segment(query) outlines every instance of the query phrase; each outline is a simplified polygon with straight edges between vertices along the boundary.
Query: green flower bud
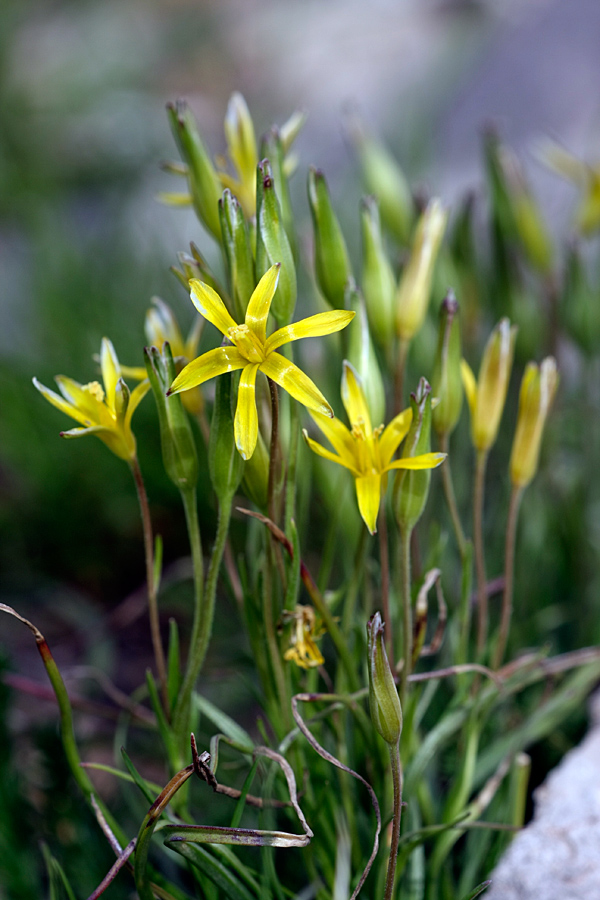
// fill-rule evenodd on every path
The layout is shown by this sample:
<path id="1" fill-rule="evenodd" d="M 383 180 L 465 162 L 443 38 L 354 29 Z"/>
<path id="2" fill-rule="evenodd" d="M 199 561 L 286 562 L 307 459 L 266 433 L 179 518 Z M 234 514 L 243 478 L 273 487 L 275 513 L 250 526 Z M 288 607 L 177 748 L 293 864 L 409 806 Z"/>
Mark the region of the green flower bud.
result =
<path id="1" fill-rule="evenodd" d="M 115 411 L 117 418 L 117 422 L 120 428 L 124 426 L 127 411 L 131 394 L 129 389 L 122 377 L 118 379 L 115 388 Z"/>
<path id="2" fill-rule="evenodd" d="M 369 411 L 375 428 L 385 421 L 385 390 L 381 373 L 369 331 L 367 315 L 364 301 L 352 278 L 346 289 L 346 308 L 356 311 L 356 316 L 349 328 L 348 333 L 349 337 L 348 360 L 359 375 Z"/>
<path id="3" fill-rule="evenodd" d="M 285 156 L 285 150 L 280 132 L 276 127 L 272 127 L 261 140 L 261 158 L 268 158 L 271 163 L 276 192 L 280 204 L 282 220 L 290 245 L 296 257 L 296 233 L 288 180 L 289 174 Z"/>
<path id="4" fill-rule="evenodd" d="M 245 461 L 242 482 L 242 488 L 246 496 L 260 509 L 266 512 L 267 508 L 268 496 L 269 453 L 259 429 L 257 444 L 251 457 Z"/>
<path id="5" fill-rule="evenodd" d="M 439 200 L 435 199 L 429 203 L 419 219 L 410 256 L 401 277 L 396 296 L 396 332 L 403 340 L 410 341 L 422 327 L 429 305 L 434 269 L 447 221 L 447 213 Z"/>
<path id="6" fill-rule="evenodd" d="M 144 353 L 147 373 L 156 401 L 159 420 L 163 461 L 167 474 L 173 483 L 182 491 L 193 489 L 197 483 L 198 473 L 198 466 L 196 448 L 189 421 L 182 404 L 181 394 L 166 396 L 166 392 L 176 375 L 175 367 L 169 343 L 165 341 L 160 352 L 155 346 L 145 348 Z"/>
<path id="7" fill-rule="evenodd" d="M 514 487 L 523 488 L 528 485 L 537 472 L 541 440 L 546 419 L 552 403 L 558 383 L 558 375 L 556 363 L 553 357 L 547 357 L 539 367 L 533 362 L 528 363 L 523 376 L 520 392 L 517 425 L 510 460 L 510 478 Z"/>
<path id="8" fill-rule="evenodd" d="M 215 398 L 211 423 L 208 453 L 209 469 L 212 485 L 220 502 L 229 501 L 239 486 L 244 470 L 244 462 L 236 446 L 234 432 L 234 413 L 232 409 L 232 400 L 231 383 L 233 375 L 227 374 L 215 380 Z"/>
<path id="9" fill-rule="evenodd" d="M 367 624 L 367 643 L 369 686 L 369 705 L 371 717 L 374 727 L 383 739 L 390 745 L 397 745 L 401 735 L 403 719 L 399 696 L 389 664 L 384 644 L 384 627 L 380 613 L 376 611 Z"/>
<path id="10" fill-rule="evenodd" d="M 219 210 L 224 249 L 228 267 L 230 288 L 236 321 L 244 321 L 249 299 L 255 287 L 254 262 L 250 245 L 246 220 L 240 203 L 230 190 L 226 188 L 219 203 Z"/>
<path id="11" fill-rule="evenodd" d="M 280 263 L 281 269 L 277 289 L 272 303 L 271 310 L 279 325 L 283 326 L 289 324 L 294 312 L 297 296 L 296 271 L 291 247 L 283 224 L 281 210 L 275 187 L 270 161 L 265 158 L 259 165 L 257 171 L 257 222 L 256 245 L 256 276 L 258 280 L 273 264 Z"/>
<path id="12" fill-rule="evenodd" d="M 332 206 L 326 181 L 322 172 L 311 167 L 308 178 L 308 197 L 313 221 L 314 235 L 315 273 L 318 286 L 327 302 L 334 308 L 343 309 L 346 284 L 352 275 L 352 270 L 346 245 L 339 223 Z"/>
<path id="13" fill-rule="evenodd" d="M 382 222 L 386 228 L 398 242 L 405 246 L 409 244 L 414 217 L 414 204 L 408 182 L 398 163 L 385 147 L 363 133 L 359 125 L 354 130 L 354 135 L 359 154 L 366 190 L 379 200 Z"/>
<path id="14" fill-rule="evenodd" d="M 449 435 L 454 429 L 459 419 L 462 406 L 463 392 L 461 373 L 461 345 L 459 307 L 453 292 L 450 290 L 440 306 L 440 321 L 438 342 L 432 378 L 432 394 L 439 401 L 432 413 L 433 426 L 438 435 Z"/>
<path id="15" fill-rule="evenodd" d="M 199 219 L 218 241 L 222 240 L 218 210 L 218 203 L 221 193 L 220 181 L 207 150 L 199 134 L 195 120 L 187 104 L 183 101 L 177 101 L 177 104 L 167 103 L 167 110 L 172 130 L 182 156 L 188 167 L 188 181 L 193 204 Z"/>
<path id="16" fill-rule="evenodd" d="M 380 224 L 379 207 L 376 199 L 370 196 L 363 199 L 361 206 L 361 221 L 363 257 L 362 288 L 372 333 L 380 345 L 386 348 L 390 345 L 393 336 L 396 281 L 392 266 L 386 253 Z"/>
<path id="17" fill-rule="evenodd" d="M 429 490 L 431 472 L 430 468 L 420 470 L 399 470 L 394 484 L 393 503 L 396 519 L 401 530 L 412 530 L 420 518 L 425 506 Z M 431 416 L 431 387 L 425 378 L 421 378 L 416 393 L 410 395 L 410 405 L 412 412 L 412 422 L 403 446 L 402 458 L 412 457 L 430 452 Z"/>

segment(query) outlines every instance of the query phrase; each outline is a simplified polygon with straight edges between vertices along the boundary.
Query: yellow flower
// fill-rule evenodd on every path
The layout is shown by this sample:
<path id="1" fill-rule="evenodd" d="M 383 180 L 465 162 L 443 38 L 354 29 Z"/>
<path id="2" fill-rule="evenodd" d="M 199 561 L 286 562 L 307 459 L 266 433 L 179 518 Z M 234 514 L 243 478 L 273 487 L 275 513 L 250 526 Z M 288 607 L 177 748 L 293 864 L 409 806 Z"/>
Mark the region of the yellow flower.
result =
<path id="1" fill-rule="evenodd" d="M 103 337 L 100 358 L 103 386 L 97 380 L 84 385 L 64 376 L 57 376 L 56 380 L 62 397 L 40 383 L 37 378 L 33 378 L 34 385 L 50 403 L 84 426 L 60 433 L 63 438 L 75 438 L 94 433 L 120 458 L 130 461 L 136 457 L 136 441 L 131 429 L 131 420 L 134 410 L 150 388 L 147 378 L 131 392 L 123 380 L 121 368 L 112 343 Z"/>
<path id="2" fill-rule="evenodd" d="M 554 397 L 558 381 L 557 367 L 554 358 L 548 356 L 539 367 L 532 361 L 526 367 L 521 384 L 517 425 L 510 460 L 510 475 L 512 484 L 516 487 L 523 488 L 531 481 L 537 469 L 541 439 L 546 418 Z"/>
<path id="3" fill-rule="evenodd" d="M 291 635 L 291 645 L 283 656 L 286 661 L 293 661 L 300 667 L 305 669 L 317 667 L 324 663 L 324 659 L 315 642 L 320 637 L 325 633 L 325 629 L 311 606 L 296 605 L 295 610 L 284 612 L 282 617 L 284 621 L 290 621 L 294 623 Z"/>
<path id="4" fill-rule="evenodd" d="M 576 225 L 584 235 L 589 235 L 596 231 L 600 228 L 600 164 L 588 164 L 573 155 L 553 141 L 547 140 L 538 149 L 538 155 L 542 161 L 559 175 L 572 182 L 580 189 L 581 197 L 575 216 Z"/>
<path id="5" fill-rule="evenodd" d="M 234 177 L 225 171 L 226 160 L 217 158 L 217 164 L 220 169 L 217 173 L 223 188 L 229 188 L 239 201 L 247 218 L 254 216 L 256 212 L 256 171 L 258 163 L 258 154 L 253 122 L 244 97 L 238 92 L 234 92 L 229 101 L 225 118 L 224 126 L 228 155 L 235 172 Z"/>
<path id="6" fill-rule="evenodd" d="M 276 351 L 284 344 L 304 337 L 325 335 L 341 330 L 353 319 L 354 311 L 336 311 L 321 313 L 279 329 L 266 338 L 266 328 L 270 307 L 277 285 L 280 268 L 278 264 L 271 267 L 260 280 L 249 301 L 244 324 L 239 325 L 232 318 L 218 294 L 208 284 L 195 280 L 191 280 L 191 299 L 200 314 L 219 329 L 231 344 L 208 352 L 189 363 L 175 379 L 167 394 L 188 390 L 218 375 L 242 369 L 238 392 L 238 400 L 234 423 L 235 444 L 244 459 L 249 459 L 253 453 L 258 439 L 258 418 L 255 395 L 255 382 L 259 370 L 283 388 L 296 400 L 325 417 L 334 415 L 330 405 L 311 379 L 290 361 Z"/>
<path id="7" fill-rule="evenodd" d="M 324 416 L 311 411 L 311 415 L 336 451 L 334 454 L 307 436 L 306 429 L 303 433 L 310 448 L 319 455 L 349 469 L 354 474 L 359 511 L 371 534 L 376 533 L 376 524 L 381 498 L 387 486 L 387 473 L 394 469 L 425 469 L 437 467 L 447 456 L 443 453 L 428 453 L 413 457 L 392 460 L 393 455 L 409 430 L 413 412 L 408 408 L 395 417 L 386 427 L 381 425 L 373 430 L 364 392 L 358 376 L 350 363 L 344 361 L 341 392 L 343 401 L 351 426 L 351 431 L 339 419 L 328 419 Z"/>
<path id="8" fill-rule="evenodd" d="M 471 432 L 473 444 L 478 451 L 487 451 L 495 442 L 505 402 L 512 365 L 517 326 L 511 326 L 508 318 L 503 318 L 492 331 L 485 348 L 477 382 L 471 369 L 464 359 L 461 362 L 461 373 L 471 415 Z"/>

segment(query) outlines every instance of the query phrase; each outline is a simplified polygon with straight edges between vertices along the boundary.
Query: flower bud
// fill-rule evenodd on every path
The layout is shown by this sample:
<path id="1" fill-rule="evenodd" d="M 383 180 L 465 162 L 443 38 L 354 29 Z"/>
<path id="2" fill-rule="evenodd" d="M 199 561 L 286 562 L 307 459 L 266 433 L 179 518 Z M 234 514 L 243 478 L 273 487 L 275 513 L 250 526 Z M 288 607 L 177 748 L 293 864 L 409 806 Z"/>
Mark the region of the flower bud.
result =
<path id="1" fill-rule="evenodd" d="M 396 289 L 396 281 L 392 267 L 385 250 L 381 229 L 378 203 L 374 197 L 369 196 L 363 199 L 361 206 L 361 221 L 363 257 L 362 287 L 372 333 L 379 344 L 385 348 L 389 347 L 393 335 L 394 319 L 394 304 Z"/>
<path id="2" fill-rule="evenodd" d="M 158 297 L 152 297 L 152 307 L 147 311 L 144 328 L 148 345 L 161 349 L 164 343 L 168 342 L 175 366 L 175 373 L 179 374 L 184 365 L 196 356 L 197 348 L 205 320 L 200 316 L 196 316 L 193 327 L 184 343 L 179 325 L 170 307 Z M 204 408 L 204 399 L 200 386 L 182 393 L 182 401 L 185 408 L 191 415 L 199 415 Z"/>
<path id="3" fill-rule="evenodd" d="M 515 230 L 515 237 L 521 245 L 531 265 L 543 274 L 547 274 L 551 270 L 553 253 L 550 238 L 539 208 L 528 187 L 519 161 L 509 148 L 500 145 L 498 152 L 500 166 L 504 175 L 507 194 Z"/>
<path id="4" fill-rule="evenodd" d="M 270 161 L 265 158 L 259 165 L 257 171 L 257 214 L 256 277 L 260 278 L 273 264 L 280 263 L 281 267 L 277 289 L 273 299 L 271 310 L 279 325 L 283 326 L 289 324 L 294 312 L 297 296 L 296 272 L 292 250 L 282 220 L 281 210 L 275 187 Z"/>
<path id="5" fill-rule="evenodd" d="M 438 342 L 432 378 L 432 394 L 439 402 L 432 412 L 432 422 L 437 435 L 449 435 L 454 429 L 458 421 L 462 407 L 463 391 L 461 376 L 461 348 L 459 307 L 453 292 L 449 291 L 440 308 L 440 321 Z"/>
<path id="6" fill-rule="evenodd" d="M 272 127 L 261 140 L 261 158 L 268 158 L 271 164 L 276 193 L 280 204 L 282 220 L 292 251 L 296 257 L 296 233 L 288 180 L 289 176 L 288 165 L 285 156 L 285 151 L 282 139 L 279 131 L 276 127 Z"/>
<path id="7" fill-rule="evenodd" d="M 476 381 L 472 371 L 464 359 L 461 363 L 461 372 L 471 416 L 471 434 L 474 447 L 479 451 L 487 451 L 495 442 L 505 402 L 512 365 L 517 328 L 510 325 L 508 318 L 503 318 L 495 327 L 491 334 L 484 351 L 478 381 Z"/>
<path id="8" fill-rule="evenodd" d="M 308 178 L 308 197 L 312 216 L 314 232 L 315 275 L 318 286 L 325 299 L 332 307 L 343 309 L 346 284 L 352 275 L 352 271 L 346 244 L 339 223 L 332 206 L 326 181 L 322 171 L 310 168 Z"/>
<path id="9" fill-rule="evenodd" d="M 388 660 L 384 644 L 384 624 L 381 619 L 380 613 L 376 611 L 367 624 L 367 639 L 369 690 L 369 705 L 372 722 L 376 730 L 389 745 L 397 745 L 402 731 L 402 711 L 397 690 Z"/>
<path id="10" fill-rule="evenodd" d="M 396 333 L 406 341 L 410 341 L 421 328 L 429 306 L 432 280 L 436 260 L 446 226 L 447 214 L 439 200 L 435 199 L 429 203 L 419 219 L 409 260 L 402 274 L 396 295 Z"/>
<path id="11" fill-rule="evenodd" d="M 385 147 L 363 133 L 361 128 L 354 128 L 355 141 L 357 145 L 363 172 L 363 178 L 367 191 L 375 196 L 379 202 L 383 224 L 399 243 L 405 246 L 409 243 L 414 216 L 414 205 L 409 186 L 405 176 L 397 162 Z"/>
<path id="12" fill-rule="evenodd" d="M 211 423 L 208 453 L 209 471 L 213 487 L 220 502 L 231 500 L 240 483 L 244 469 L 244 462 L 236 446 L 234 432 L 234 414 L 232 409 L 231 392 L 232 374 L 227 374 L 217 379 L 215 385 L 215 398 Z"/>
<path id="13" fill-rule="evenodd" d="M 155 345 L 144 349 L 146 368 L 157 406 L 161 439 L 161 446 L 164 467 L 170 479 L 181 491 L 193 489 L 197 483 L 198 467 L 196 448 L 189 421 L 182 404 L 181 396 L 177 394 L 166 397 L 166 392 L 175 377 L 176 371 L 169 343 L 164 342 L 160 351 Z"/>
<path id="14" fill-rule="evenodd" d="M 252 455 L 244 464 L 242 483 L 242 488 L 245 494 L 260 510 L 267 511 L 268 497 L 269 453 L 259 429 L 256 447 Z"/>
<path id="15" fill-rule="evenodd" d="M 248 217 L 254 215 L 256 204 L 256 183 L 255 174 L 258 161 L 254 125 L 246 102 L 242 94 L 235 91 L 231 96 L 227 108 L 224 124 L 224 128 L 228 152 L 229 156 L 238 176 L 236 191 L 239 201 Z"/>
<path id="16" fill-rule="evenodd" d="M 510 460 L 510 478 L 514 487 L 525 488 L 533 478 L 537 471 L 541 439 L 546 418 L 553 400 L 558 382 L 558 374 L 555 359 L 548 356 L 539 367 L 533 362 L 528 363 L 523 376 L 520 392 L 517 425 Z"/>
<path id="17" fill-rule="evenodd" d="M 172 130 L 182 156 L 188 167 L 189 186 L 193 204 L 199 219 L 219 242 L 221 238 L 221 234 L 218 210 L 218 203 L 221 192 L 220 181 L 206 148 L 199 134 L 195 120 L 187 104 L 183 101 L 179 101 L 175 104 L 169 103 L 167 109 Z"/>
<path id="18" fill-rule="evenodd" d="M 229 189 L 226 189 L 219 203 L 219 210 L 225 255 L 229 272 L 229 283 L 236 321 L 244 321 L 248 302 L 255 286 L 254 263 L 250 246 L 247 225 L 241 205 Z"/>
<path id="19" fill-rule="evenodd" d="M 401 530 L 409 531 L 414 528 L 421 516 L 425 506 L 429 490 L 431 469 L 411 470 L 398 470 L 394 486 L 393 503 L 396 519 Z M 402 458 L 412 457 L 430 452 L 431 418 L 431 387 L 425 378 L 421 378 L 416 392 L 410 395 L 410 407 L 412 411 L 411 425 L 403 446 Z"/>
<path id="20" fill-rule="evenodd" d="M 356 312 L 355 320 L 350 325 L 348 333 L 349 337 L 348 360 L 359 375 L 373 424 L 377 427 L 385 418 L 385 390 L 381 373 L 369 331 L 367 315 L 364 301 L 352 278 L 348 285 L 346 293 L 346 308 Z"/>

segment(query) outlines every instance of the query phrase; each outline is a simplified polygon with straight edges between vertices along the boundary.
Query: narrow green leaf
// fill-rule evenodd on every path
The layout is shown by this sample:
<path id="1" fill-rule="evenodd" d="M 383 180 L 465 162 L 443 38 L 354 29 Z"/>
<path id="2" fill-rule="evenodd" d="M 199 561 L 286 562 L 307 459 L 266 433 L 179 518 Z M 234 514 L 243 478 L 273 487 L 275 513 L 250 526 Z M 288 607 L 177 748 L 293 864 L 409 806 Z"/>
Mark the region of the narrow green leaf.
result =
<path id="1" fill-rule="evenodd" d="M 153 577 L 155 594 L 158 595 L 162 576 L 163 543 L 161 536 L 157 534 L 155 538 L 154 557 L 154 562 Z"/>
<path id="2" fill-rule="evenodd" d="M 246 748 L 246 752 L 252 753 L 254 746 L 253 742 L 248 733 L 231 718 L 208 700 L 198 694 L 195 694 L 195 702 L 198 709 L 201 713 L 227 737 L 236 744 Z"/>
<path id="3" fill-rule="evenodd" d="M 176 701 L 178 696 L 181 679 L 179 634 L 176 620 L 172 617 L 169 621 L 169 639 L 168 652 L 167 675 L 167 690 L 171 711 L 175 708 Z"/>
<path id="4" fill-rule="evenodd" d="M 156 791 L 153 790 L 154 786 L 144 780 L 137 771 L 126 751 L 122 746 L 121 752 L 125 764 L 130 774 L 133 781 L 139 788 L 147 801 L 151 804 L 153 804 L 158 793 L 160 793 L 161 787 Z"/>
<path id="5" fill-rule="evenodd" d="M 185 842 L 174 843 L 168 842 L 167 846 L 184 857 L 195 867 L 204 874 L 223 892 L 223 896 L 231 900 L 255 900 L 256 895 L 250 892 L 240 880 L 225 866 L 217 860 L 213 856 L 207 849 L 196 844 Z"/>
<path id="6" fill-rule="evenodd" d="M 462 900 L 473 900 L 477 897 L 492 883 L 490 879 L 487 881 L 482 883 L 475 888 L 472 892 L 465 896 Z"/>
<path id="7" fill-rule="evenodd" d="M 251 768 L 244 782 L 241 793 L 236 805 L 230 826 L 232 828 L 237 828 L 240 822 L 245 808 L 246 798 L 258 768 L 259 760 L 255 759 Z"/>
<path id="8" fill-rule="evenodd" d="M 42 844 L 41 846 L 49 881 L 49 896 L 50 900 L 62 900 L 66 896 L 67 900 L 76 900 L 75 894 L 59 862 L 54 858 L 46 844 Z"/>

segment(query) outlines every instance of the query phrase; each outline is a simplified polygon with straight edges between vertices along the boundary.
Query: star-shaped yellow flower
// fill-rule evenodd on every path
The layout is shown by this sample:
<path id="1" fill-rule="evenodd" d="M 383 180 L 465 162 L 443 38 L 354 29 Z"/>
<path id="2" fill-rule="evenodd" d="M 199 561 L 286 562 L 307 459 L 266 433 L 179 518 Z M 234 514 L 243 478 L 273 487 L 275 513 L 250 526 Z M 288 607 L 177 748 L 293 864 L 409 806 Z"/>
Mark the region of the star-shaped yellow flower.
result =
<path id="1" fill-rule="evenodd" d="M 310 410 L 321 414 L 323 418 L 332 417 L 333 411 L 323 395 L 309 377 L 290 361 L 276 351 L 284 344 L 305 337 L 326 335 L 340 330 L 350 323 L 355 313 L 351 311 L 336 311 L 321 313 L 283 327 L 266 337 L 267 319 L 279 276 L 279 264 L 271 267 L 260 280 L 249 301 L 244 324 L 240 325 L 233 320 L 221 298 L 208 284 L 195 280 L 190 281 L 192 301 L 201 315 L 218 328 L 232 344 L 209 351 L 188 364 L 175 379 L 168 392 L 170 394 L 190 389 L 218 375 L 242 369 L 238 392 L 238 400 L 234 423 L 236 446 L 244 459 L 249 459 L 254 452 L 258 435 L 258 418 L 255 395 L 255 384 L 258 371 L 262 372 Z"/>
<path id="2" fill-rule="evenodd" d="M 136 441 L 131 429 L 131 420 L 133 413 L 151 386 L 146 378 L 131 393 L 123 380 L 121 368 L 113 346 L 110 340 L 103 338 L 101 347 L 100 362 L 104 387 L 97 381 L 82 385 L 70 378 L 59 376 L 55 378 L 62 397 L 40 383 L 37 378 L 33 378 L 34 385 L 50 403 L 84 426 L 61 432 L 61 437 L 76 438 L 89 434 L 95 434 L 119 457 L 130 462 L 136 457 Z"/>
<path id="3" fill-rule="evenodd" d="M 336 453 L 331 452 L 309 437 L 306 431 L 302 432 L 310 448 L 319 455 L 349 469 L 354 476 L 360 514 L 372 535 L 376 532 L 376 524 L 381 498 L 387 485 L 387 473 L 394 469 L 424 469 L 437 467 L 447 456 L 443 453 L 428 453 L 417 456 L 392 460 L 393 455 L 409 430 L 413 412 L 408 408 L 395 417 L 386 427 L 381 425 L 373 430 L 364 392 L 359 377 L 350 363 L 344 360 L 341 392 L 344 405 L 351 424 L 350 431 L 339 419 L 330 419 L 311 411 L 311 415 L 334 448 Z"/>

